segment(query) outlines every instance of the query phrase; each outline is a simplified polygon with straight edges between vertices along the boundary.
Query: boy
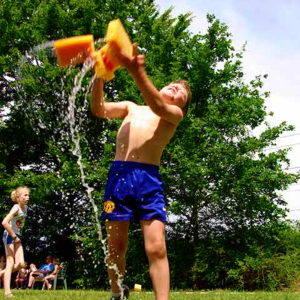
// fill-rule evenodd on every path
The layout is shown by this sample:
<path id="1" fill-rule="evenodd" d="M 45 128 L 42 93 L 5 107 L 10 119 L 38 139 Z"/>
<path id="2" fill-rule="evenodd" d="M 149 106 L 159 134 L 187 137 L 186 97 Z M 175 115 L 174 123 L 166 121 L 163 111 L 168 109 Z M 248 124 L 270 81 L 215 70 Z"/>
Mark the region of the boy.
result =
<path id="1" fill-rule="evenodd" d="M 121 53 L 115 53 L 120 62 L 134 79 L 145 101 L 148 106 L 140 106 L 128 101 L 107 103 L 103 101 L 103 81 L 99 77 L 95 80 L 92 88 L 91 109 L 93 115 L 102 118 L 122 118 L 123 122 L 119 129 L 117 137 L 115 159 L 110 169 L 106 188 L 102 216 L 105 221 L 108 239 L 108 275 L 111 282 L 112 300 L 121 299 L 123 293 L 120 289 L 120 280 L 123 281 L 125 270 L 125 256 L 128 244 L 128 234 L 129 220 L 139 220 L 144 235 L 145 249 L 149 262 L 149 271 L 155 294 L 156 300 L 167 300 L 169 296 L 170 282 L 169 269 L 165 239 L 165 232 L 166 212 L 159 166 L 162 152 L 174 134 L 176 128 L 186 113 L 191 96 L 188 84 L 184 81 L 176 81 L 158 91 L 149 78 L 145 71 L 145 56 L 137 54 L 137 46 L 134 45 L 132 59 Z"/>

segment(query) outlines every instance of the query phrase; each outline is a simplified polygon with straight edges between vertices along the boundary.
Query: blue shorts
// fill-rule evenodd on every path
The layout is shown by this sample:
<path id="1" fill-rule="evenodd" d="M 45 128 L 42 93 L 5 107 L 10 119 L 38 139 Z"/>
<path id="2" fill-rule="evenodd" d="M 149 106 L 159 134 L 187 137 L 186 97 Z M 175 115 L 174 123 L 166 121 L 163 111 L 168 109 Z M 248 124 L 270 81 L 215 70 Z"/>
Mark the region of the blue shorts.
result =
<path id="1" fill-rule="evenodd" d="M 118 221 L 137 220 L 159 220 L 163 222 L 167 222 L 167 217 L 163 192 L 162 181 L 158 166 L 144 163 L 123 161 L 114 161 L 109 171 L 104 200 L 101 218 L 103 220 Z"/>
<path id="2" fill-rule="evenodd" d="M 4 231 L 3 236 L 3 242 L 5 246 L 9 244 L 14 244 L 14 240 L 13 239 L 8 233 L 5 229 Z M 17 237 L 21 239 L 21 235 L 17 234 L 16 235 Z"/>

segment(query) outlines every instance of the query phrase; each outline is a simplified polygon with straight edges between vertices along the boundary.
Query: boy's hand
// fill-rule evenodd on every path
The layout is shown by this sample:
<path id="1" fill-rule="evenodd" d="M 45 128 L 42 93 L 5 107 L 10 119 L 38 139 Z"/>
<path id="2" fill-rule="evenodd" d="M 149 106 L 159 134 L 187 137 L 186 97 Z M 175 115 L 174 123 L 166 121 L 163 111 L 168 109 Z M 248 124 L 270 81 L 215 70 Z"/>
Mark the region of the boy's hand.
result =
<path id="1" fill-rule="evenodd" d="M 136 43 L 134 44 L 133 45 L 133 53 L 132 57 L 130 57 L 125 54 L 121 51 L 119 51 L 115 48 L 114 54 L 117 58 L 121 65 L 122 65 L 127 69 L 129 73 L 133 75 L 139 71 L 139 69 L 143 69 L 145 66 L 145 56 L 143 55 L 139 55 L 138 52 L 138 48 Z"/>

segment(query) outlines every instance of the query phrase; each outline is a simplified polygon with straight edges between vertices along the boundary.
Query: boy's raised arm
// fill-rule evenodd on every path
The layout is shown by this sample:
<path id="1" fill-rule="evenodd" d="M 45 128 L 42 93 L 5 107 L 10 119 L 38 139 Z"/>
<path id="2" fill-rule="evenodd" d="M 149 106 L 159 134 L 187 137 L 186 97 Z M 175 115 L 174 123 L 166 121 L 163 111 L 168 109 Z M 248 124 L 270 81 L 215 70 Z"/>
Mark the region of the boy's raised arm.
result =
<path id="1" fill-rule="evenodd" d="M 101 117 L 104 118 L 105 116 L 104 112 L 105 112 L 104 106 L 103 95 L 103 80 L 99 78 L 96 78 L 93 83 L 91 97 L 91 101 L 90 105 L 92 114 L 97 117 Z"/>
<path id="2" fill-rule="evenodd" d="M 128 113 L 128 111 L 130 103 L 129 101 L 115 102 L 110 103 L 103 100 L 103 80 L 100 78 L 96 78 L 93 83 L 91 95 L 91 111 L 94 116 L 101 118 L 124 118 Z"/>
<path id="3" fill-rule="evenodd" d="M 120 62 L 127 70 L 132 77 L 133 77 L 141 92 L 144 100 L 154 113 L 166 120 L 177 125 L 181 121 L 183 117 L 183 113 L 181 109 L 174 105 L 169 105 L 164 102 L 161 94 L 154 85 L 148 76 L 145 70 L 145 55 L 138 55 L 137 44 L 133 44 L 133 56 L 134 57 L 130 58 L 123 54 L 117 51 L 115 53 L 118 58 Z"/>

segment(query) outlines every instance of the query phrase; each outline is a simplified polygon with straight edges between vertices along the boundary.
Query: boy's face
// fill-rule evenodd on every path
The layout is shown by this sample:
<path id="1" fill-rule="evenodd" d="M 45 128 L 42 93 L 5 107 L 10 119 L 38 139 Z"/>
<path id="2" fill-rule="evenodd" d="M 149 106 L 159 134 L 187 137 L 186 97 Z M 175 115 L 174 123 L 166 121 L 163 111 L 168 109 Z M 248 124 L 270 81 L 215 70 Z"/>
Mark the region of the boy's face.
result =
<path id="1" fill-rule="evenodd" d="M 187 91 L 182 84 L 176 83 L 172 83 L 167 86 L 163 87 L 160 91 L 161 94 L 164 101 L 169 104 L 175 105 L 181 108 L 183 108 L 186 104 L 188 97 L 188 93 Z"/>

